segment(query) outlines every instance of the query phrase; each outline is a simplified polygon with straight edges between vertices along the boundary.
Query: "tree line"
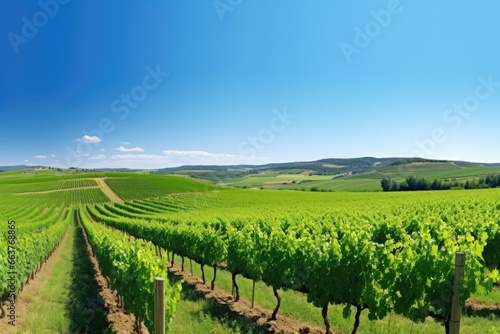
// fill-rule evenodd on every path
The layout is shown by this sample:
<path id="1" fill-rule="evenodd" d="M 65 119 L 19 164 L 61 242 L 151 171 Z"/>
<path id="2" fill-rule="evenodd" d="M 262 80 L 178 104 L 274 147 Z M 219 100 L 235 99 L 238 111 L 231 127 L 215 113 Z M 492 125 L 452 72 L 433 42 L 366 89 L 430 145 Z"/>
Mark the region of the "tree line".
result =
<path id="1" fill-rule="evenodd" d="M 462 181 L 452 180 L 452 181 L 437 179 L 432 180 L 432 181 L 425 178 L 418 178 L 414 176 L 410 176 L 402 181 L 397 181 L 390 178 L 384 178 L 381 180 L 381 184 L 383 191 L 414 191 L 437 190 L 448 190 L 453 188 L 474 189 L 495 188 L 500 186 L 500 174 L 492 175 L 494 174 L 477 179 L 475 178 L 470 180 Z"/>

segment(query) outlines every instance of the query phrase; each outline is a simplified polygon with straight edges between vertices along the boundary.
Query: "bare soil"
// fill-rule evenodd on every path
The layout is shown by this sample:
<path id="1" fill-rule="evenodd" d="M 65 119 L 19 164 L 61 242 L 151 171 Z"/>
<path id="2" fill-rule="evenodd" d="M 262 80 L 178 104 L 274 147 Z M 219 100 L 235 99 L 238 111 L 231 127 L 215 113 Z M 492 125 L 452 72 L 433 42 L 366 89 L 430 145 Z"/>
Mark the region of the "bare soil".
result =
<path id="1" fill-rule="evenodd" d="M 476 301 L 472 300 L 468 300 L 467 302 L 466 300 L 466 307 L 471 309 L 474 311 L 490 311 L 494 312 L 496 311 L 500 311 L 500 303 L 492 304 Z"/>
<path id="2" fill-rule="evenodd" d="M 123 199 L 122 199 L 113 191 L 111 187 L 106 183 L 104 178 L 95 178 L 96 183 L 97 182 L 99 186 L 106 195 L 110 200 L 113 203 L 119 203 L 123 202 Z"/>

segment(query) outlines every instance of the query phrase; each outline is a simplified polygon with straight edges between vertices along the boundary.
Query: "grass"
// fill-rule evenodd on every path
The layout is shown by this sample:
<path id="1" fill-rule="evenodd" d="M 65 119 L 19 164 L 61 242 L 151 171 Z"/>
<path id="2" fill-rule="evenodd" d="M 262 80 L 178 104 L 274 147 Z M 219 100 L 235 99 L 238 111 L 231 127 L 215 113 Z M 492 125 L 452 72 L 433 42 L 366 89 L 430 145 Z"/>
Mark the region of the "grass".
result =
<path id="1" fill-rule="evenodd" d="M 444 333 L 444 327 L 429 318 L 425 323 L 416 324 L 405 318 L 392 313 L 382 320 L 372 321 L 368 319 L 368 312 L 364 311 L 362 316 L 361 323 L 358 333 L 382 334 L 397 334 L 402 333 L 427 334 Z M 305 295 L 292 291 L 279 291 L 282 298 L 282 304 L 279 315 L 284 314 L 292 318 L 323 328 L 323 320 L 321 316 L 321 310 L 308 303 Z M 480 317 L 462 317 L 462 332 L 473 334 L 495 334 L 500 332 L 500 320 L 492 320 Z M 342 313 L 343 306 L 330 305 L 329 312 L 329 320 L 335 333 L 351 333 L 354 321 L 353 315 L 348 319 L 343 318 Z M 263 282 L 257 282 L 255 298 L 256 304 L 271 310 L 276 306 L 276 301 L 271 288 L 266 286 Z M 215 286 L 223 289 L 230 294 L 232 289 L 231 273 L 219 269 Z M 237 280 L 240 290 L 240 297 L 251 301 L 252 286 L 253 282 L 238 275 Z M 213 269 L 207 265 L 205 269 L 207 284 L 213 279 Z M 201 267 L 193 261 L 193 274 L 197 277 L 201 277 Z M 185 272 L 190 272 L 189 260 L 185 261 Z M 175 263 L 180 268 L 181 258 L 176 256 Z"/>
<path id="2" fill-rule="evenodd" d="M 263 334 L 268 332 L 260 328 L 256 328 L 254 323 L 247 319 L 230 311 L 227 307 L 220 305 L 213 301 L 205 299 L 204 296 L 199 293 L 187 284 L 183 284 L 182 296 L 177 306 L 177 310 L 171 325 L 171 333 L 207 334 L 205 333 L 220 334 L 226 333 L 245 334 Z M 177 280 L 175 279 L 171 277 L 172 280 Z"/>
<path id="3" fill-rule="evenodd" d="M 95 278 L 94 273 L 81 228 L 75 224 L 74 240 L 73 249 L 74 254 L 72 259 L 71 284 L 67 311 L 70 316 L 71 321 L 70 328 L 70 333 L 110 333 L 109 326 L 106 319 L 106 315 L 103 301 L 99 293 L 100 289 Z"/>
<path id="4" fill-rule="evenodd" d="M 81 233 L 73 221 L 69 228 L 67 241 L 62 245 L 60 257 L 53 264 L 52 269 L 48 275 L 37 277 L 37 287 L 34 293 L 25 297 L 29 305 L 26 311 L 26 315 L 18 325 L 16 333 L 108 333 L 103 305 L 98 293 L 98 288 L 93 276 Z"/>
<path id="5" fill-rule="evenodd" d="M 191 286 L 182 281 L 181 299 L 177 305 L 177 310 L 170 326 L 170 333 L 204 334 L 208 333 L 215 334 L 231 333 L 240 334 L 264 334 L 269 332 L 255 326 L 252 321 L 242 316 L 231 311 L 227 306 L 218 304 L 211 300 L 207 300 L 202 293 L 198 292 Z M 169 273 L 169 278 L 171 282 L 176 283 L 182 279 Z"/>

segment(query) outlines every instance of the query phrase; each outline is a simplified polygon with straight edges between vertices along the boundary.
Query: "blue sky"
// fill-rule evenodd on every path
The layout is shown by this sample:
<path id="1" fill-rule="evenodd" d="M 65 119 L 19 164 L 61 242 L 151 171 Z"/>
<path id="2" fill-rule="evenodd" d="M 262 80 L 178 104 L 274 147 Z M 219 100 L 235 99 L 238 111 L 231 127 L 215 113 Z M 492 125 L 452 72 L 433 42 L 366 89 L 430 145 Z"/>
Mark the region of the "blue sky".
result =
<path id="1" fill-rule="evenodd" d="M 277 0 L 142 1 L 8 0 L 0 3 L 0 165 L 26 164 L 59 166 L 156 168 L 192 164 L 266 163 L 340 157 L 374 156 L 378 157 L 407 156 L 500 163 L 500 108 L 500 45 L 498 41 L 500 3 L 493 0 L 476 2 L 395 0 L 360 2 Z"/>

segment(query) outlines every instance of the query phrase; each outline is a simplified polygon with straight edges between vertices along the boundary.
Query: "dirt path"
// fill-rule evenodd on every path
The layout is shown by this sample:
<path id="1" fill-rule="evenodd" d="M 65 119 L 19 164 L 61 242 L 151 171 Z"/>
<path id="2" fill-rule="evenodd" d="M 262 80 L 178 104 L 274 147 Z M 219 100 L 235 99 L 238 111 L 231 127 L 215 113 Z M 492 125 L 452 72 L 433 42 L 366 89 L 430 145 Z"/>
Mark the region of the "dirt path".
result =
<path id="1" fill-rule="evenodd" d="M 104 178 L 95 178 L 95 180 L 98 184 L 99 186 L 102 190 L 108 197 L 112 203 L 120 203 L 124 201 L 111 189 L 107 183 L 106 183 Z"/>
<path id="2" fill-rule="evenodd" d="M 278 314 L 276 321 L 268 321 L 273 311 L 256 305 L 252 310 L 250 302 L 242 298 L 237 302 L 234 301 L 233 297 L 224 290 L 216 287 L 213 291 L 209 288 L 210 281 L 205 286 L 200 278 L 192 276 L 187 272 L 182 272 L 179 268 L 175 267 L 169 268 L 170 273 L 184 280 L 187 284 L 203 294 L 207 299 L 211 299 L 220 304 L 227 305 L 231 311 L 255 322 L 258 326 L 267 330 L 271 333 L 280 334 L 324 334 L 325 330 L 286 316 L 282 314 Z"/>
<path id="3" fill-rule="evenodd" d="M 8 324 L 9 318 L 7 317 L 0 320 L 0 333 L 13 333 L 20 328 L 23 328 L 23 323 L 27 317 L 31 299 L 30 297 L 51 274 L 54 264 L 61 259 L 63 246 L 67 241 L 69 232 L 68 228 L 61 241 L 53 253 L 49 258 L 46 263 L 43 264 L 39 272 L 35 275 L 34 279 L 30 280 L 28 283 L 19 294 L 16 299 L 16 325 L 15 327 Z"/>
<path id="4" fill-rule="evenodd" d="M 495 314 L 496 317 L 500 317 L 500 303 L 491 304 L 482 302 L 481 301 L 467 300 L 465 306 L 465 314 L 469 316 L 476 316 L 488 318 Z"/>

